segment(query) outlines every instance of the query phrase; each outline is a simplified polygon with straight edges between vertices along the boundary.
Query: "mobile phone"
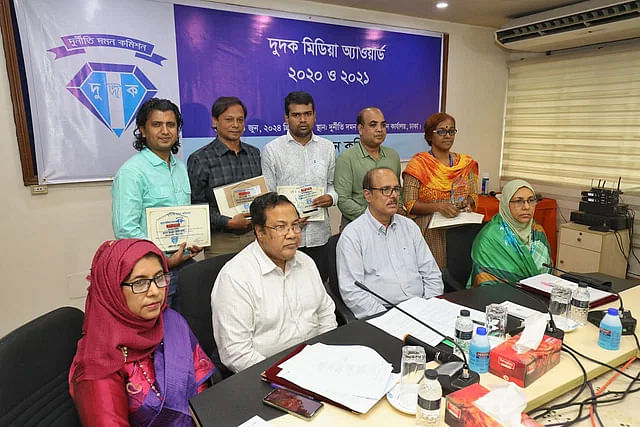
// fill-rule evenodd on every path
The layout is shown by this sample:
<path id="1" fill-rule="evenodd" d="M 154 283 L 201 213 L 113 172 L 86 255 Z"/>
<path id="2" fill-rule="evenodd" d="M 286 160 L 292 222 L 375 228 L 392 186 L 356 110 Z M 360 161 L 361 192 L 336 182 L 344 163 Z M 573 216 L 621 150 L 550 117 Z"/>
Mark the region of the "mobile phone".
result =
<path id="1" fill-rule="evenodd" d="M 307 420 L 313 419 L 323 406 L 323 403 L 312 399 L 287 389 L 280 388 L 276 388 L 264 397 L 263 402 L 268 405 L 275 407 L 297 417 Z"/>

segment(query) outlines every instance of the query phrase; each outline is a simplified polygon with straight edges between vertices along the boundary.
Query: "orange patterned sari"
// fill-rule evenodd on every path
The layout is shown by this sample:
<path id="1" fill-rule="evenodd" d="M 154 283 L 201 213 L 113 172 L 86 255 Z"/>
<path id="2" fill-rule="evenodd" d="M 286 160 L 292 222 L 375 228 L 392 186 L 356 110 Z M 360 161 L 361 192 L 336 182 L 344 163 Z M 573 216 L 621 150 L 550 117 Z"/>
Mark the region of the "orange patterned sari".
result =
<path id="1" fill-rule="evenodd" d="M 431 203 L 458 203 L 470 196 L 472 197 L 477 207 L 478 201 L 477 181 L 478 177 L 478 163 L 466 154 L 451 153 L 453 166 L 444 165 L 428 152 L 423 152 L 415 155 L 408 164 L 403 173 L 403 198 L 408 215 L 418 224 L 441 271 L 446 267 L 446 229 L 428 229 L 432 215 L 416 215 L 411 213 L 416 201 Z"/>

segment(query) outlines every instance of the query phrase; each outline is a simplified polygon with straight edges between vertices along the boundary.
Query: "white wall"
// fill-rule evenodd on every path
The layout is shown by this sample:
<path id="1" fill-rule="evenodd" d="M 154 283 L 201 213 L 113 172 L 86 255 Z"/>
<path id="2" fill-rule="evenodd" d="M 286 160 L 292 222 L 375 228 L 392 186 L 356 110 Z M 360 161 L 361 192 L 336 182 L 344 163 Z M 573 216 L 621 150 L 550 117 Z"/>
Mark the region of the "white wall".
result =
<path id="1" fill-rule="evenodd" d="M 23 186 L 4 56 L 0 61 L 0 141 L 0 158 L 4 160 L 0 175 L 2 186 L 3 204 L 0 225 L 0 234 L 4 243 L 4 252 L 0 257 L 0 336 L 39 315 L 63 305 L 84 306 L 84 293 L 87 283 L 84 278 L 88 273 L 94 251 L 102 241 L 112 238 L 110 215 L 111 207 L 109 183 L 95 184 L 51 185 L 47 195 L 32 196 L 28 187 Z M 507 54 L 494 45 L 492 29 L 440 22 L 301 1 L 259 2 L 262 7 L 299 13 L 445 32 L 450 34 L 447 110 L 456 117 L 459 130 L 454 150 L 470 154 L 480 162 L 480 172 L 489 172 L 492 178 L 491 187 L 497 188 L 504 100 L 507 74 L 506 69 Z M 234 4 L 251 6 L 257 2 L 243 1 L 229 1 Z"/>

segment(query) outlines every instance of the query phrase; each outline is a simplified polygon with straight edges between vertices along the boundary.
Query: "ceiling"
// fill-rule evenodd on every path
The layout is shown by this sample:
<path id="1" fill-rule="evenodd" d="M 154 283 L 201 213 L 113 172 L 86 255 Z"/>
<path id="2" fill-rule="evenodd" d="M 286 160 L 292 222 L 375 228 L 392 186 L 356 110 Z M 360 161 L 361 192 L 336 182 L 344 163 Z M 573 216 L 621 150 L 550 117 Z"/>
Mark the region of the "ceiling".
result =
<path id="1" fill-rule="evenodd" d="M 414 17 L 489 27 L 499 28 L 511 19 L 551 9 L 581 2 L 576 0 L 446 0 L 449 5 L 446 9 L 437 9 L 435 5 L 439 0 L 314 0 L 316 2 L 411 16 Z"/>

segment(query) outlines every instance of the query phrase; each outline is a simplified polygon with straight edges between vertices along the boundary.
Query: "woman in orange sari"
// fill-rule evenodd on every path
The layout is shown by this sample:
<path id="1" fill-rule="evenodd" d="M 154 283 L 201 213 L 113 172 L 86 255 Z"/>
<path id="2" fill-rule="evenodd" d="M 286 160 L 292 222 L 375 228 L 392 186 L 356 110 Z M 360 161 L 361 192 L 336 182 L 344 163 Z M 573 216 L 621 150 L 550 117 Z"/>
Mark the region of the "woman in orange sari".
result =
<path id="1" fill-rule="evenodd" d="M 430 116 L 424 124 L 425 139 L 431 148 L 429 151 L 418 153 L 411 159 L 403 173 L 403 198 L 408 215 L 418 224 L 429 247 L 441 271 L 446 267 L 446 229 L 429 229 L 428 226 L 434 213 L 438 212 L 447 218 L 455 217 L 463 210 L 475 210 L 478 202 L 477 182 L 478 178 L 478 163 L 469 156 L 451 151 L 457 130 L 455 126 L 455 119 L 449 114 L 441 112 Z"/>

